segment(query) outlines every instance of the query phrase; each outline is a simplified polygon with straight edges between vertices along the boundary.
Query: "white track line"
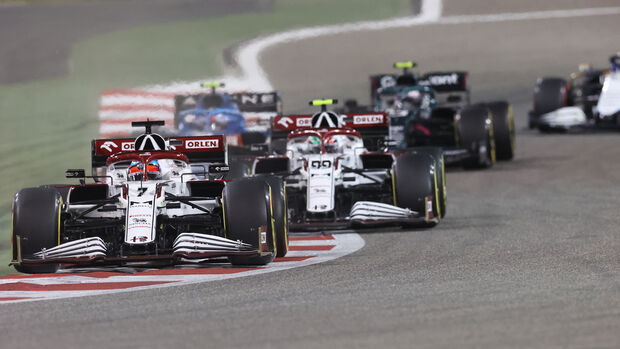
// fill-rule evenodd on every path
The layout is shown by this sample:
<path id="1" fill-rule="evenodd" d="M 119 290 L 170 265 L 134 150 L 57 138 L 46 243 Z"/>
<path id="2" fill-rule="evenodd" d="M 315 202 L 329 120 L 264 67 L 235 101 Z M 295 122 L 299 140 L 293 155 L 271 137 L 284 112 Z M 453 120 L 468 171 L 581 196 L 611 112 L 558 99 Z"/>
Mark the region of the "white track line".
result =
<path id="1" fill-rule="evenodd" d="M 264 51 L 277 45 L 318 37 L 360 31 L 370 31 L 410 27 L 431 24 L 453 24 L 499 22 L 503 21 L 534 20 L 577 17 L 615 15 L 620 14 L 620 7 L 609 7 L 574 9 L 492 14 L 441 17 L 443 5 L 441 0 L 423 0 L 419 15 L 386 20 L 357 22 L 339 25 L 319 26 L 286 31 L 258 38 L 241 45 L 235 55 L 241 69 L 241 75 L 227 75 L 206 80 L 225 81 L 232 90 L 244 90 L 269 91 L 274 89 L 260 63 L 260 56 Z M 157 91 L 170 92 L 192 90 L 197 90 L 200 81 L 184 82 L 175 82 L 170 84 L 145 87 Z"/>
<path id="2" fill-rule="evenodd" d="M 214 79 L 224 81 L 232 89 L 244 89 L 260 91 L 269 91 L 274 90 L 259 61 L 263 51 L 277 45 L 317 37 L 357 31 L 378 30 L 419 25 L 437 22 L 441 16 L 442 6 L 441 0 L 423 0 L 419 15 L 386 20 L 372 21 L 364 21 L 338 25 L 319 26 L 286 31 L 258 38 L 241 45 L 235 55 L 241 69 L 241 77 L 225 76 Z M 192 82 L 175 82 L 171 84 L 150 86 L 149 89 L 166 92 L 190 89 L 197 89 L 198 81 Z"/>
<path id="3" fill-rule="evenodd" d="M 453 16 L 443 17 L 436 23 L 441 24 L 456 24 L 475 23 L 498 22 L 510 21 L 566 18 L 592 16 L 616 15 L 620 14 L 620 7 L 602 7 L 598 8 L 587 8 L 579 9 L 557 10 L 540 11 L 517 13 L 506 13 L 482 15 L 475 15 Z"/>

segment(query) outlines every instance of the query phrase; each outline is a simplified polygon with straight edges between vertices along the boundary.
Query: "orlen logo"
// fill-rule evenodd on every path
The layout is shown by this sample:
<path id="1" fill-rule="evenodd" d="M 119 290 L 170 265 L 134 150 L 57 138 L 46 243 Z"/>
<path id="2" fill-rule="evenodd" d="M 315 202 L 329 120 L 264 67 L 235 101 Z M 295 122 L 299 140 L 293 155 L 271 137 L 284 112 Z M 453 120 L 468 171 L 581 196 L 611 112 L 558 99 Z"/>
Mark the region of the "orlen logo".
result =
<path id="1" fill-rule="evenodd" d="M 103 149 L 107 150 L 108 152 L 112 152 L 113 150 L 113 148 L 118 148 L 118 145 L 115 143 L 111 141 L 107 141 L 101 145 L 100 148 Z"/>
<path id="2" fill-rule="evenodd" d="M 296 126 L 299 127 L 311 127 L 312 125 L 312 118 L 297 118 L 296 121 Z"/>
<path id="3" fill-rule="evenodd" d="M 383 123 L 383 115 L 379 114 L 371 114 L 367 115 L 355 115 L 353 118 L 353 123 L 357 125 L 366 124 L 374 124 Z"/>
<path id="4" fill-rule="evenodd" d="M 281 117 L 277 122 L 277 124 L 281 125 L 285 128 L 288 128 L 293 122 L 293 120 L 291 118 L 287 117 Z"/>
<path id="5" fill-rule="evenodd" d="M 219 139 L 208 139 L 204 140 L 186 140 L 185 143 L 185 148 L 188 149 L 208 149 L 219 148 Z"/>
<path id="6" fill-rule="evenodd" d="M 121 145 L 121 150 L 124 151 L 134 151 L 135 147 L 135 143 L 133 142 L 122 142 Z"/>

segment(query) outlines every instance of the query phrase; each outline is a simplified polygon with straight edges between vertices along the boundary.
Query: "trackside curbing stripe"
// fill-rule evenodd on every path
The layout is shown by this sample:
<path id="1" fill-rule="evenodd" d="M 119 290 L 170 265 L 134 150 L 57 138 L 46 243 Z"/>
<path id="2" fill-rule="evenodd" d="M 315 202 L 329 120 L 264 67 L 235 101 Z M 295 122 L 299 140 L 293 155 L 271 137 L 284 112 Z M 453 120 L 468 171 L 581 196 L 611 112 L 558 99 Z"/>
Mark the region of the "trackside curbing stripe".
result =
<path id="1" fill-rule="evenodd" d="M 187 267 L 180 266 L 172 269 L 152 269 L 133 273 L 126 273 L 115 271 L 74 272 L 38 275 L 8 275 L 0 278 L 0 304 L 60 298 L 66 298 L 135 291 L 164 287 L 176 286 L 235 278 L 285 270 L 329 261 L 357 251 L 364 246 L 364 240 L 356 233 L 343 233 L 327 237 L 322 241 L 318 239 L 314 241 L 320 250 L 296 251 L 290 251 L 286 257 L 279 258 L 267 266 L 252 268 L 241 268 L 218 264 Z M 293 239 L 290 243 L 291 247 L 296 247 L 297 242 Z M 309 242 L 303 240 L 299 243 Z"/>

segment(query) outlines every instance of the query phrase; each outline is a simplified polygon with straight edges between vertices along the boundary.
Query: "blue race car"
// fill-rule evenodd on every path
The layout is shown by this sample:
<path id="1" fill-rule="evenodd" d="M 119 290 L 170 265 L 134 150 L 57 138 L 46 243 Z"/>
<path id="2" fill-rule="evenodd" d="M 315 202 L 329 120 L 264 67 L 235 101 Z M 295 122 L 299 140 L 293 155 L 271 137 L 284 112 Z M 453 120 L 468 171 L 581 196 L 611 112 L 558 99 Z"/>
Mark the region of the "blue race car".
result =
<path id="1" fill-rule="evenodd" d="M 260 93 L 238 93 L 232 94 L 216 92 L 216 87 L 225 86 L 220 83 L 206 83 L 201 86 L 211 88 L 211 92 L 191 95 L 175 95 L 175 125 L 180 136 L 186 136 L 212 134 L 231 135 L 242 135 L 248 133 L 267 133 L 269 124 L 270 118 L 280 112 L 281 104 L 278 92 Z"/>
<path id="2" fill-rule="evenodd" d="M 239 134 L 245 131 L 245 120 L 235 101 L 229 95 L 223 94 L 204 94 L 200 95 L 185 96 L 181 102 L 182 111 L 178 111 L 178 122 L 177 127 L 181 136 L 186 136 L 202 134 Z"/>

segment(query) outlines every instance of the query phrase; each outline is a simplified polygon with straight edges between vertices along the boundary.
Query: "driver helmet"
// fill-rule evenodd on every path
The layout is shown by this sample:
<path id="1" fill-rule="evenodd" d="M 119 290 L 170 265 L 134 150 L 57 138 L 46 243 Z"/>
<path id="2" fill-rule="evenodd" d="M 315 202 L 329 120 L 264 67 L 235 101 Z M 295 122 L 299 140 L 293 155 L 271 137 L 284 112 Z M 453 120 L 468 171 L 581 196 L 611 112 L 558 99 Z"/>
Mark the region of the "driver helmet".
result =
<path id="1" fill-rule="evenodd" d="M 306 148 L 308 152 L 314 153 L 320 151 L 321 145 L 321 140 L 316 136 L 309 136 L 306 140 Z"/>
<path id="2" fill-rule="evenodd" d="M 162 178 L 161 172 L 161 168 L 159 162 L 156 160 L 152 160 L 147 164 L 146 169 L 147 178 L 150 180 L 158 180 Z"/>
<path id="3" fill-rule="evenodd" d="M 332 136 L 330 136 L 325 142 L 325 149 L 327 153 L 337 153 L 342 152 L 342 144 L 340 144 L 338 137 Z"/>
<path id="4" fill-rule="evenodd" d="M 218 114 L 211 116 L 210 120 L 211 126 L 211 130 L 215 132 L 221 131 L 225 131 L 228 125 L 228 120 L 226 116 L 222 114 Z"/>
<path id="5" fill-rule="evenodd" d="M 418 108 L 421 104 L 422 98 L 422 93 L 417 90 L 413 90 L 408 92 L 404 98 L 403 97 L 402 104 L 404 109 L 411 110 Z"/>
<path id="6" fill-rule="evenodd" d="M 138 161 L 132 161 L 129 166 L 127 170 L 127 179 L 131 181 L 139 181 L 144 179 L 144 165 L 142 162 Z"/>

